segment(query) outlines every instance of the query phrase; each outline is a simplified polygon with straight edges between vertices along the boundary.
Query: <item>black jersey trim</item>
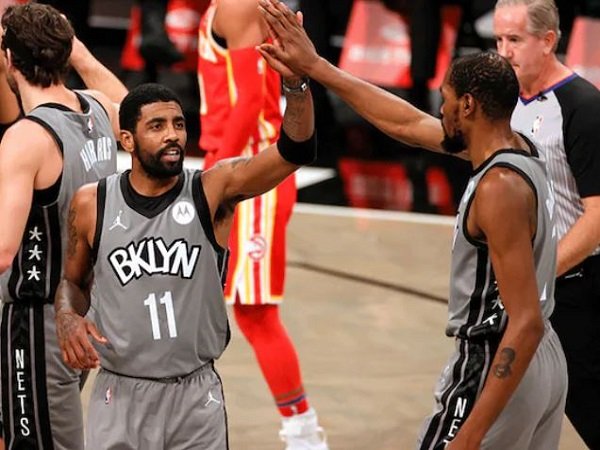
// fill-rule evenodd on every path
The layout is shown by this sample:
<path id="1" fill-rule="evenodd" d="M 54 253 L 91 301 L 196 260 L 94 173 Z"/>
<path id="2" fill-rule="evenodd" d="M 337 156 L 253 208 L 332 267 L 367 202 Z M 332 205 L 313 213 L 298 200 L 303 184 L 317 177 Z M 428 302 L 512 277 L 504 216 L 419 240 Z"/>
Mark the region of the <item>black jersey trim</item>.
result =
<path id="1" fill-rule="evenodd" d="M 466 322 L 459 329 L 457 333 L 457 337 L 468 338 L 469 336 L 469 330 L 471 326 L 477 323 L 480 315 L 484 298 L 483 294 L 487 282 L 490 282 L 490 278 L 488 275 L 488 264 L 491 266 L 489 259 L 489 254 L 487 246 L 479 246 L 476 248 L 477 252 L 477 259 L 475 285 L 469 301 L 469 313 Z"/>
<path id="2" fill-rule="evenodd" d="M 28 115 L 24 118 L 37 123 L 48 131 L 54 139 L 58 146 L 61 153 L 64 155 L 64 145 L 62 139 L 58 135 L 52 126 L 42 119 L 36 116 Z"/>
<path id="3" fill-rule="evenodd" d="M 98 252 L 102 233 L 106 203 L 106 178 L 99 180 L 97 186 L 96 218 L 96 222 L 93 243 L 91 251 L 91 256 L 93 265 L 97 260 Z"/>
<path id="4" fill-rule="evenodd" d="M 60 212 L 57 204 L 45 209 L 45 215 L 46 227 L 50 235 L 48 239 L 48 245 L 49 249 L 47 261 L 50 265 L 47 302 L 53 304 L 56 291 L 60 280 L 62 269 L 62 238 L 60 220 Z"/>
<path id="5" fill-rule="evenodd" d="M 120 175 L 119 184 L 121 192 L 126 203 L 133 210 L 147 218 L 154 218 L 166 210 L 180 194 L 184 186 L 185 176 L 185 171 L 180 174 L 176 184 L 170 189 L 161 195 L 153 197 L 145 196 L 135 191 L 129 180 L 129 175 L 132 170 L 127 170 Z"/>
<path id="6" fill-rule="evenodd" d="M 192 184 L 192 194 L 200 222 L 209 241 L 217 253 L 222 253 L 227 250 L 219 245 L 216 239 L 209 207 L 202 183 L 201 171 L 198 170 L 193 173 Z"/>
<path id="7" fill-rule="evenodd" d="M 495 152 L 480 164 L 477 168 L 472 171 L 472 176 L 474 176 L 486 169 L 486 167 L 490 166 L 493 162 L 496 157 L 503 154 L 514 154 L 521 155 L 527 157 L 537 157 L 533 154 L 524 150 L 514 149 L 508 148 L 506 149 L 501 149 Z M 531 150 L 532 150 L 536 147 L 534 145 Z M 530 143 L 532 141 L 526 140 Z"/>
<path id="8" fill-rule="evenodd" d="M 38 105 L 36 108 L 46 108 L 57 109 L 61 111 L 73 113 L 80 114 L 80 112 L 72 109 L 64 104 L 53 102 L 49 102 Z M 81 94 L 80 92 L 76 91 L 72 91 L 76 96 L 81 108 L 81 113 L 87 114 L 90 110 L 90 105 L 88 99 Z"/>
<path id="9" fill-rule="evenodd" d="M 82 112 L 86 113 L 91 110 L 91 101 L 98 105 L 105 114 L 110 122 L 110 117 L 106 109 L 102 103 L 95 97 L 93 95 L 78 91 L 74 91 L 76 95 L 80 98 L 80 102 L 82 105 Z M 87 110 L 83 111 L 83 105 L 82 100 L 87 103 Z"/>
<path id="10" fill-rule="evenodd" d="M 532 190 L 534 194 L 536 203 L 536 212 L 538 211 L 539 203 L 539 198 L 537 189 L 532 179 L 527 173 L 517 166 L 509 162 L 499 161 L 489 166 L 489 171 L 496 167 L 506 168 L 513 171 L 522 177 Z M 487 246 L 486 242 L 477 239 L 469 234 L 467 224 L 468 213 L 470 210 L 471 205 L 475 197 L 476 188 L 471 196 L 465 209 L 463 220 L 463 234 L 466 240 L 474 246 L 478 247 Z M 537 224 L 536 226 L 536 230 L 532 239 L 532 243 L 537 235 Z M 537 214 L 536 216 L 536 223 L 537 221 Z"/>

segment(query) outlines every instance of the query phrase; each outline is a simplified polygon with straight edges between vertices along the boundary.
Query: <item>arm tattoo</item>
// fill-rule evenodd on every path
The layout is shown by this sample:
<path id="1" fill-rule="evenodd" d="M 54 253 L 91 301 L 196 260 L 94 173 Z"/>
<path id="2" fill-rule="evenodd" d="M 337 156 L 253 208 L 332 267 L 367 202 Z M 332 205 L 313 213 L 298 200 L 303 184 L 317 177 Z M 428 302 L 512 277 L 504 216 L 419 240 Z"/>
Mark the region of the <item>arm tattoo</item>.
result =
<path id="1" fill-rule="evenodd" d="M 514 349 L 508 347 L 501 349 L 499 358 L 500 362 L 493 367 L 493 374 L 498 378 L 504 379 L 512 374 L 512 363 L 514 362 L 516 355 Z"/>
<path id="2" fill-rule="evenodd" d="M 75 208 L 71 207 L 69 211 L 68 220 L 68 236 L 67 255 L 72 258 L 76 253 L 76 249 L 78 241 L 77 231 L 75 224 L 76 216 L 77 214 Z"/>
<path id="3" fill-rule="evenodd" d="M 232 169 L 236 169 L 238 165 L 247 166 L 250 162 L 250 158 L 244 157 L 236 157 L 238 158 L 234 158 L 230 161 L 230 165 Z"/>

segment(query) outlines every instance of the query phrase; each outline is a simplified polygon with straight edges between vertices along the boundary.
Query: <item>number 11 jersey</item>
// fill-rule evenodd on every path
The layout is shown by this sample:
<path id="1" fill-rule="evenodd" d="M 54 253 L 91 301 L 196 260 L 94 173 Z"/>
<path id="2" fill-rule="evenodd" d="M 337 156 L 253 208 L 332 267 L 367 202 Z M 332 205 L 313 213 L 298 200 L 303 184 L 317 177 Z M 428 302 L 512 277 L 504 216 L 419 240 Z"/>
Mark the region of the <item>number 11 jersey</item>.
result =
<path id="1" fill-rule="evenodd" d="M 102 367 L 119 374 L 144 378 L 157 378 L 182 376 L 219 357 L 227 345 L 230 335 L 222 288 L 227 266 L 227 251 L 217 245 L 199 171 L 184 170 L 177 183 L 172 189 L 158 197 L 145 197 L 135 192 L 129 181 L 129 171 L 109 177 L 98 184 L 98 215 L 93 249 L 95 261 L 90 316 L 110 343 L 95 345 L 100 355 Z"/>

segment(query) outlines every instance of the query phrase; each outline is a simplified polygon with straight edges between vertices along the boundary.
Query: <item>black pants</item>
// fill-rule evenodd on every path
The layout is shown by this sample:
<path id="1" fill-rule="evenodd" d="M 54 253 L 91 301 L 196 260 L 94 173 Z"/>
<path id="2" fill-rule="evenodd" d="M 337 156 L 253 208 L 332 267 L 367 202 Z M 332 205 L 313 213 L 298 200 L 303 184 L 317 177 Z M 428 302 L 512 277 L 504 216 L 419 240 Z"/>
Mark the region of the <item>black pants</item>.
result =
<path id="1" fill-rule="evenodd" d="M 566 406 L 566 413 L 573 425 L 588 447 L 593 450 L 600 450 L 600 284 L 600 256 L 595 256 L 587 259 L 578 267 L 556 281 L 556 305 L 551 321 L 560 339 L 566 356 L 569 380 L 569 385 Z"/>

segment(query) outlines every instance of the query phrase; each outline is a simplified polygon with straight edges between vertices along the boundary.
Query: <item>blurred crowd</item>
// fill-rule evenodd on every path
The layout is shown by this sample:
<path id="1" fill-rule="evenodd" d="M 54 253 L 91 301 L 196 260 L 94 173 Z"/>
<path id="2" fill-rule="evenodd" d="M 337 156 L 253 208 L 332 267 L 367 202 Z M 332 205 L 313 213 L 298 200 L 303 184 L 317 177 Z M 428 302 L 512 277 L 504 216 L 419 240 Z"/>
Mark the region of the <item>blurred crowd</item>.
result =
<path id="1" fill-rule="evenodd" d="M 469 169 L 468 165 L 454 159 L 415 150 L 389 138 L 366 123 L 317 83 L 312 83 L 320 150 L 316 165 L 335 169 L 339 175 L 316 186 L 299 191 L 300 201 L 453 214 L 458 197 L 463 189 Z M 196 76 L 197 28 L 200 17 L 211 0 L 132 0 L 128 1 L 98 0 L 45 0 L 65 13 L 73 23 L 78 34 L 103 61 L 118 73 L 129 88 L 146 81 L 159 81 L 175 89 L 184 100 L 190 136 L 189 154 L 203 156 L 196 143 L 201 132 L 198 117 L 200 101 Z M 407 74 L 408 83 L 399 83 L 382 86 L 404 97 L 420 108 L 438 115 L 439 97 L 432 82 L 438 72 L 444 72 L 446 67 L 440 67 L 440 54 L 443 50 L 444 8 L 452 7 L 459 11 L 450 57 L 495 46 L 490 23 L 485 21 L 496 2 L 491 0 L 284 0 L 290 7 L 303 12 L 305 27 L 320 54 L 335 64 L 339 64 L 346 43 L 348 24 L 364 4 L 380 4 L 388 14 L 399 15 L 406 24 L 410 41 Z M 566 54 L 574 20 L 578 16 L 600 17 L 600 0 L 556 0 L 561 16 L 562 37 L 558 53 Z M 409 197 L 402 200 L 390 200 L 394 195 L 380 194 L 392 190 L 409 191 Z M 358 186 L 359 193 L 350 192 Z M 93 16 L 104 18 L 94 21 Z"/>

